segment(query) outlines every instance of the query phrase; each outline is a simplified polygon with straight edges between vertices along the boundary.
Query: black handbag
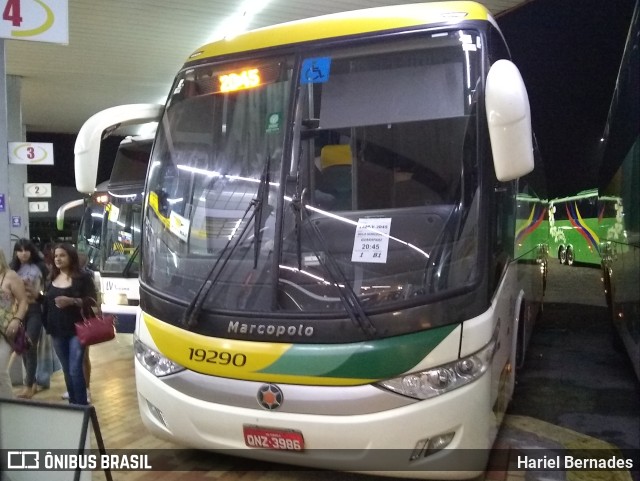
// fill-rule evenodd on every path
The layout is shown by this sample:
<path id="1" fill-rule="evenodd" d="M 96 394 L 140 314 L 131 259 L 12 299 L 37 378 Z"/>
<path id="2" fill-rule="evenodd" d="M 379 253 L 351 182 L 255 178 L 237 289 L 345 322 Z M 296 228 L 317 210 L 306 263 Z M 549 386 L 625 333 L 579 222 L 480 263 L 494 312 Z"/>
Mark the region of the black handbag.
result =
<path id="1" fill-rule="evenodd" d="M 5 336 L 13 351 L 17 354 L 21 355 L 27 352 L 32 346 L 32 342 L 26 331 L 22 322 L 20 322 L 19 326 L 16 331 L 15 335 L 11 338 Z"/>

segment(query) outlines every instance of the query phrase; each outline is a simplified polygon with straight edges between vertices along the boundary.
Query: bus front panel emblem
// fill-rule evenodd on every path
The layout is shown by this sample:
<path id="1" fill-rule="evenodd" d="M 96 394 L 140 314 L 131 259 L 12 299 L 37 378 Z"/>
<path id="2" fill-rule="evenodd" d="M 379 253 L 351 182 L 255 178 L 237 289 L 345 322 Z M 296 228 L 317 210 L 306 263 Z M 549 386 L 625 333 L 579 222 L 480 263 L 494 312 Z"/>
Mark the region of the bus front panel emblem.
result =
<path id="1" fill-rule="evenodd" d="M 265 384 L 260 387 L 257 396 L 257 400 L 261 407 L 268 410 L 274 410 L 279 408 L 282 404 L 284 398 L 282 390 L 277 386 L 273 384 Z"/>

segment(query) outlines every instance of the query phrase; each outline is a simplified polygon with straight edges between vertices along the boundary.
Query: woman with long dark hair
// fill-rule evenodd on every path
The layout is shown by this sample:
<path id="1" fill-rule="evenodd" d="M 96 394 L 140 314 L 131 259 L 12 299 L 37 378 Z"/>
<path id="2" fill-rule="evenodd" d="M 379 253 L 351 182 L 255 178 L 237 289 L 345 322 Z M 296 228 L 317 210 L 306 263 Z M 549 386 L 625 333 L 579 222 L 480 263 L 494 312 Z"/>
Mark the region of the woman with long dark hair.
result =
<path id="1" fill-rule="evenodd" d="M 38 389 L 36 378 L 36 372 L 38 361 L 38 344 L 42 330 L 42 312 L 40 304 L 37 299 L 44 286 L 44 279 L 45 267 L 36 246 L 28 239 L 20 239 L 14 244 L 13 256 L 9 266 L 23 279 L 29 305 L 24 321 L 25 328 L 32 343 L 31 348 L 26 352 L 22 356 L 25 369 L 24 388 L 18 397 L 28 399 L 34 396 Z"/>
<path id="2" fill-rule="evenodd" d="M 69 244 L 63 243 L 55 246 L 54 253 L 54 263 L 52 267 L 50 277 L 51 281 L 45 293 L 45 313 L 44 322 L 47 332 L 51 335 L 55 351 L 62 367 L 70 403 L 84 405 L 88 404 L 86 382 L 83 372 L 83 360 L 85 349 L 80 343 L 75 331 L 75 323 L 82 320 L 82 307 L 88 308 L 96 297 L 95 285 L 90 274 L 80 268 L 77 249 Z"/>

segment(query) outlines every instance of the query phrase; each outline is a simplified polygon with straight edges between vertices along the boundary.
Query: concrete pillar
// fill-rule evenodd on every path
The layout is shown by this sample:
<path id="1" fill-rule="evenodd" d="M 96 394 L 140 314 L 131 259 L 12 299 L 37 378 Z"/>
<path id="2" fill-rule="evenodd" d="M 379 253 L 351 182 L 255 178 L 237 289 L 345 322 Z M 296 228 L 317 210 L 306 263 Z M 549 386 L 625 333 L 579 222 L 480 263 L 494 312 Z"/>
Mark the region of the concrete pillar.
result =
<path id="1" fill-rule="evenodd" d="M 0 245 L 9 261 L 14 240 L 21 237 L 29 237 L 28 199 L 24 197 L 24 185 L 27 181 L 27 167 L 23 165 L 9 165 L 7 145 L 8 141 L 26 141 L 26 135 L 25 128 L 22 121 L 21 104 L 21 77 L 6 75 L 5 48 L 4 40 L 0 39 L 0 195 L 4 196 L 3 209 L 0 213 Z"/>

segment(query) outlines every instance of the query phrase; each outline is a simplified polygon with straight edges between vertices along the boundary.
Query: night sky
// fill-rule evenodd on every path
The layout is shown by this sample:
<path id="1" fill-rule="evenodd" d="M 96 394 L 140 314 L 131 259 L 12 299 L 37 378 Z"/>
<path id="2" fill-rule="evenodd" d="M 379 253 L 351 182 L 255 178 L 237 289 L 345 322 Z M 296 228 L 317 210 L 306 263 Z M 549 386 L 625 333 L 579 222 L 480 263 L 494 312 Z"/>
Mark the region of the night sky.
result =
<path id="1" fill-rule="evenodd" d="M 549 198 L 573 194 L 598 185 L 599 160 L 597 156 L 598 146 L 603 133 L 634 6 L 634 0 L 534 0 L 497 20 L 510 47 L 514 62 L 518 65 L 526 85 L 531 105 L 532 121 L 545 166 Z"/>
<path id="2" fill-rule="evenodd" d="M 513 59 L 520 70 L 526 84 L 531 105 L 533 126 L 545 166 L 548 198 L 573 194 L 581 190 L 596 187 L 599 165 L 596 152 L 604 128 L 634 5 L 633 0 L 532 0 L 524 5 L 499 17 L 498 22 L 510 47 Z M 54 157 L 63 161 L 53 167 L 30 167 L 28 171 L 29 182 L 51 182 L 55 185 L 74 186 L 73 167 L 73 147 L 76 136 L 28 133 L 27 140 L 33 142 L 54 142 Z M 108 140 L 102 153 L 97 182 L 108 180 L 110 169 L 120 138 Z"/>

